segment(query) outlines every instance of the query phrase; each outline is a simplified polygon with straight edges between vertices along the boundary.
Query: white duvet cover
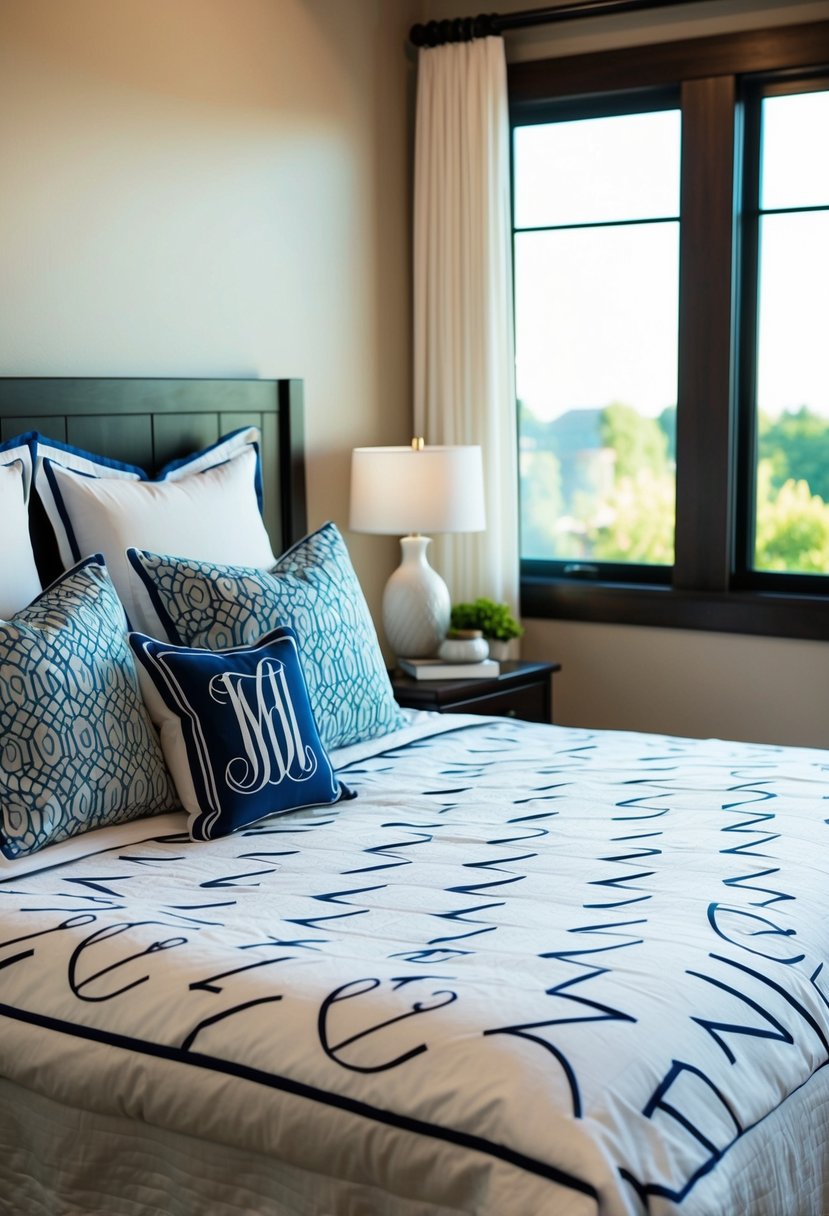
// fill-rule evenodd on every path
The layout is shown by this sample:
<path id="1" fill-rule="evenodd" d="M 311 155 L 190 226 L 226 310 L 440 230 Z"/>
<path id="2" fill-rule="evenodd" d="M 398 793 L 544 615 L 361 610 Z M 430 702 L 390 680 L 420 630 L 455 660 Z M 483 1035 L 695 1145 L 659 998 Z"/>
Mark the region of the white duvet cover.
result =
<path id="1" fill-rule="evenodd" d="M 287 1178 L 318 1178 L 334 1213 L 463 1212 L 510 1216 L 742 1211 L 748 1146 L 780 1190 L 790 1176 L 803 1182 L 780 1216 L 819 1213 L 821 1164 L 805 1158 L 797 1171 L 798 1124 L 786 1107 L 801 1115 L 829 1057 L 829 753 L 566 729 L 487 719 L 415 715 L 406 731 L 332 756 L 357 800 L 269 820 L 231 838 L 195 845 L 182 833 L 183 816 L 167 816 L 95 832 L 0 869 L 0 1070 L 9 1091 L 85 1112 L 123 1128 L 127 1119 L 281 1166 Z"/>

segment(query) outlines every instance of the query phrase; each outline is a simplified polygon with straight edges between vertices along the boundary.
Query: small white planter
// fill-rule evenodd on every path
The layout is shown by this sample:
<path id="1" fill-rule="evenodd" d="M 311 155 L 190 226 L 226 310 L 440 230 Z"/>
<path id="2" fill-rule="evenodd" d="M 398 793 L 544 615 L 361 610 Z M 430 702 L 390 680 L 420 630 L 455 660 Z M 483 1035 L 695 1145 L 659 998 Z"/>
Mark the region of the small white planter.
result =
<path id="1" fill-rule="evenodd" d="M 488 643 L 481 633 L 468 630 L 469 636 L 446 638 L 441 644 L 438 651 L 439 658 L 447 662 L 468 663 L 479 662 L 487 658 L 490 652 L 490 648 Z"/>
<path id="2" fill-rule="evenodd" d="M 513 643 L 510 641 L 502 641 L 495 639 L 489 639 L 489 656 L 495 660 L 502 661 L 513 658 Z"/>

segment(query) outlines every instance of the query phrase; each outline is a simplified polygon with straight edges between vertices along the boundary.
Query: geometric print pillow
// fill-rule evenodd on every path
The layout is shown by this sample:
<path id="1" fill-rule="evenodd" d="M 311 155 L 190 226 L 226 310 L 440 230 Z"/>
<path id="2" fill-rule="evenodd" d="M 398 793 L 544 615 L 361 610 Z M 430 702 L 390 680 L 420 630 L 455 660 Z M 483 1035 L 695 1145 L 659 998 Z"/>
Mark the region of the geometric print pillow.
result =
<path id="1" fill-rule="evenodd" d="M 178 646 L 131 632 L 128 638 L 138 661 L 138 673 L 144 701 L 159 731 L 164 754 L 186 812 L 191 838 L 202 841 L 224 836 L 274 814 L 333 803 L 354 795 L 338 781 L 318 734 L 299 661 L 295 636 L 290 629 L 278 629 L 252 645 L 213 651 Z"/>
<path id="2" fill-rule="evenodd" d="M 127 641 L 125 614 L 99 554 L 78 564 L 8 622 L 0 622 L 0 851 L 12 859 L 92 828 L 176 808 L 178 801 L 162 755 L 157 737 L 141 700 L 135 666 Z"/>
<path id="3" fill-rule="evenodd" d="M 324 747 L 333 749 L 381 736 L 399 728 L 404 720 L 394 697 L 371 616 L 344 543 L 336 526 L 330 522 L 298 542 L 267 572 L 247 567 L 224 566 L 128 549 L 128 558 L 136 574 L 147 589 L 169 640 L 179 645 L 217 651 L 252 643 L 279 626 L 289 626 L 296 634 L 311 705 Z"/>

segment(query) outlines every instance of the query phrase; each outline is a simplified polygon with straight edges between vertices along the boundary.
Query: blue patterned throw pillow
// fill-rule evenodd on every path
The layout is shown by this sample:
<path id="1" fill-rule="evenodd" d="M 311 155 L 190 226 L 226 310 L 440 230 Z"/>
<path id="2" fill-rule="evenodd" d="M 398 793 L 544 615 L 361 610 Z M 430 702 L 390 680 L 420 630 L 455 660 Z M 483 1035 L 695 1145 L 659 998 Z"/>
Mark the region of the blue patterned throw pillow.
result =
<path id="1" fill-rule="evenodd" d="M 227 835 L 272 814 L 332 803 L 355 796 L 337 780 L 317 731 L 299 661 L 295 636 L 290 629 L 277 629 L 255 644 L 218 651 L 176 646 L 133 633 L 128 636 L 139 663 L 139 677 L 144 698 L 161 735 L 162 748 L 189 819 L 190 836 L 197 841 Z"/>
<path id="2" fill-rule="evenodd" d="M 331 749 L 374 738 L 399 728 L 403 719 L 394 697 L 370 613 L 340 533 L 333 523 L 328 523 L 290 548 L 270 571 L 218 565 L 128 549 L 129 562 L 148 591 L 169 639 L 177 644 L 214 650 L 252 643 L 281 624 L 295 629 L 312 707 L 324 746 Z"/>
<path id="3" fill-rule="evenodd" d="M 141 699 L 134 661 L 127 642 L 125 614 L 100 556 L 86 559 L 48 588 L 28 607 L 0 626 L 0 847 L 7 858 L 15 858 L 84 831 L 177 807 L 178 803 L 155 733 Z"/>

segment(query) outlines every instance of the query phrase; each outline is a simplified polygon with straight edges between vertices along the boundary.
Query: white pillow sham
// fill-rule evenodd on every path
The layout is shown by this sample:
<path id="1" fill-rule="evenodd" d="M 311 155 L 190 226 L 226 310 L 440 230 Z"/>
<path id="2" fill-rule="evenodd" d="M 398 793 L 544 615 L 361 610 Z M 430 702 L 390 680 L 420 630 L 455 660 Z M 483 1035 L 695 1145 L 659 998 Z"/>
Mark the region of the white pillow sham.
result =
<path id="1" fill-rule="evenodd" d="M 148 598 L 136 593 L 124 554 L 128 546 L 149 548 L 213 562 L 240 563 L 265 569 L 275 560 L 260 511 L 258 453 L 253 443 L 259 432 L 250 427 L 183 462 L 167 467 L 158 481 L 149 481 L 140 469 L 108 462 L 38 439 L 35 485 L 55 532 L 62 561 L 68 566 L 92 553 L 102 553 L 132 626 L 153 635 L 159 623 Z"/>
<path id="2" fill-rule="evenodd" d="M 28 522 L 28 501 L 32 475 L 30 436 L 24 435 L 10 441 L 0 449 L 0 618 L 7 619 L 30 604 L 42 589 L 31 545 Z"/>

